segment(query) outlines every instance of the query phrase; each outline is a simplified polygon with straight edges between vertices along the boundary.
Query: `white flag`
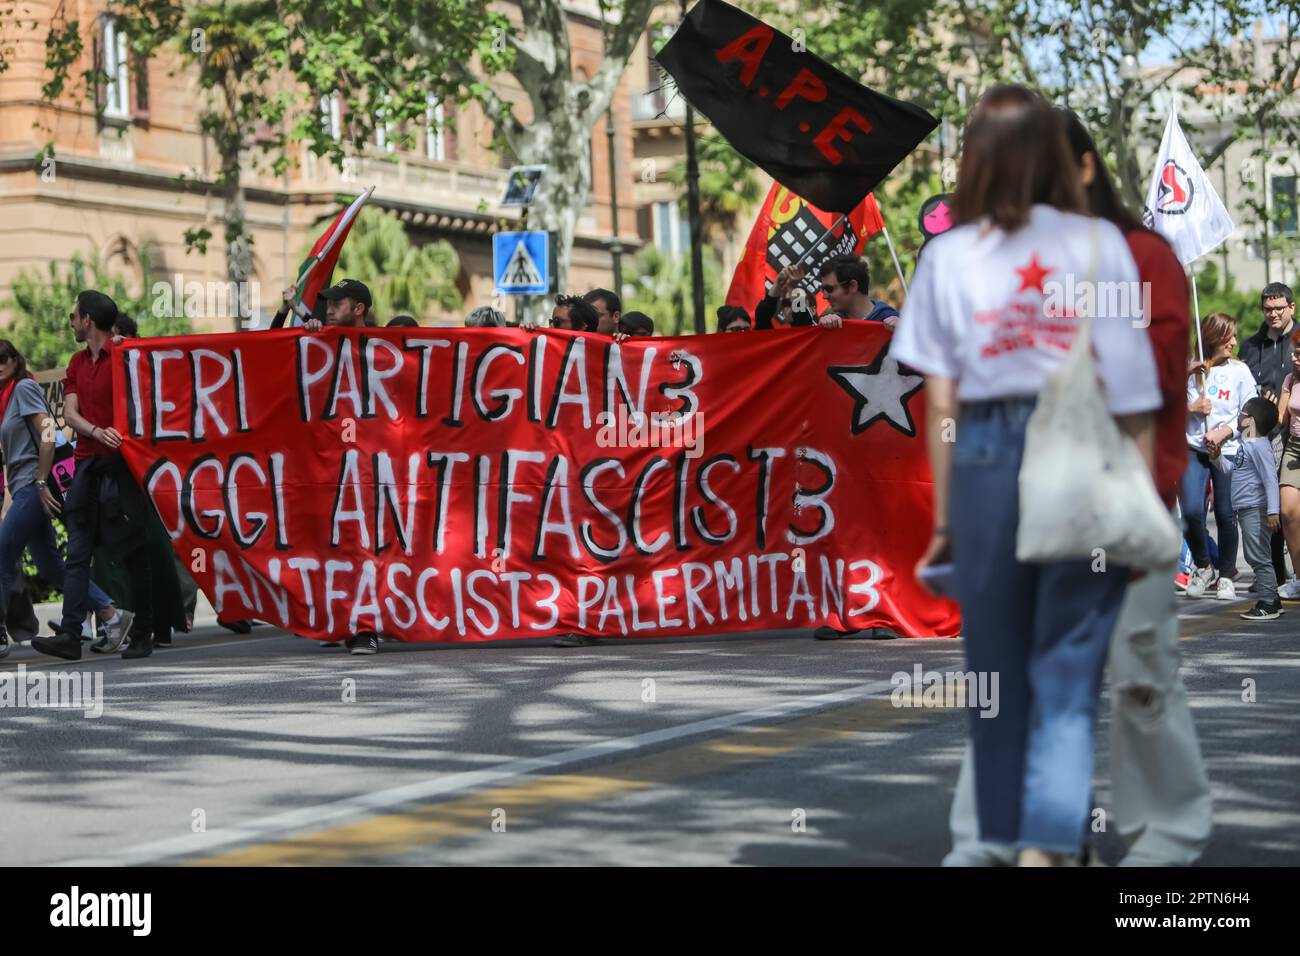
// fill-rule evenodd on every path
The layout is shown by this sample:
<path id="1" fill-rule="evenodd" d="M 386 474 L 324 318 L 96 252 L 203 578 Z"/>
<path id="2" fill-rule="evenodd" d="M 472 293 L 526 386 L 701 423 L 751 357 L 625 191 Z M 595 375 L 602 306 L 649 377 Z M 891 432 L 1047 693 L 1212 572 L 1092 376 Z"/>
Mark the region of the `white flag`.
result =
<path id="1" fill-rule="evenodd" d="M 1182 132 L 1175 113 L 1171 111 L 1148 192 L 1144 214 L 1144 223 L 1168 239 L 1184 267 L 1216 247 L 1232 234 L 1234 227 L 1227 211 L 1193 153 Z"/>

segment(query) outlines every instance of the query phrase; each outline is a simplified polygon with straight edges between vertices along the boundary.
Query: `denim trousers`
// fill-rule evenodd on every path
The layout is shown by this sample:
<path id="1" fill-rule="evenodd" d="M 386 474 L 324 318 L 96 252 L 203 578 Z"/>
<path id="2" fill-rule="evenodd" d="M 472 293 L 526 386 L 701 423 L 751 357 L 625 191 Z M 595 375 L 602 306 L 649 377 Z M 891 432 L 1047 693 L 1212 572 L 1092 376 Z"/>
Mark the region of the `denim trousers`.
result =
<path id="1" fill-rule="evenodd" d="M 0 622 L 4 621 L 9 599 L 18 574 L 23 550 L 28 549 L 42 578 L 54 588 L 62 590 L 65 582 L 65 565 L 57 547 L 54 528 L 50 519 L 42 507 L 37 486 L 30 483 L 14 495 L 11 505 L 0 525 Z M 89 602 L 99 611 L 111 606 L 111 598 L 91 582 L 88 589 Z"/>
<path id="2" fill-rule="evenodd" d="M 1257 600 L 1270 605 L 1278 599 L 1278 584 L 1272 560 L 1271 541 L 1272 534 L 1268 528 L 1265 507 L 1244 507 L 1236 513 L 1240 524 L 1241 540 L 1245 559 L 1255 573 L 1255 582 L 1258 588 Z"/>
<path id="3" fill-rule="evenodd" d="M 130 476 L 120 458 L 93 458 L 79 462 L 64 502 L 64 516 L 68 535 L 67 554 L 61 634 L 79 634 L 90 597 L 90 567 L 96 545 L 104 542 L 112 547 L 126 571 L 131 591 L 130 608 L 135 615 L 130 636 L 151 635 L 153 630 L 154 580 L 151 555 L 145 546 L 145 523 L 150 505 L 139 487 Z"/>
<path id="4" fill-rule="evenodd" d="M 978 674 L 997 675 L 999 701 L 995 717 L 972 709 L 970 716 L 977 811 L 981 840 L 1060 853 L 1076 853 L 1081 848 L 1090 813 L 1095 728 L 1103 667 L 1129 577 L 1128 569 L 1109 564 L 1096 572 L 1088 559 L 1028 565 L 1015 559 L 1019 498 L 1018 477 L 1023 456 L 1026 425 L 1035 405 L 1030 397 L 963 404 L 952 459 L 949 523 L 968 668 Z"/>
<path id="5" fill-rule="evenodd" d="M 1211 565 L 1208 543 L 1206 497 L 1207 482 L 1212 483 L 1218 547 L 1217 571 L 1220 575 L 1230 578 L 1236 574 L 1238 535 L 1236 515 L 1231 502 L 1231 471 L 1214 467 L 1207 455 L 1192 448 L 1180 486 L 1179 503 L 1184 520 L 1184 536 L 1197 567 L 1204 568 Z"/>

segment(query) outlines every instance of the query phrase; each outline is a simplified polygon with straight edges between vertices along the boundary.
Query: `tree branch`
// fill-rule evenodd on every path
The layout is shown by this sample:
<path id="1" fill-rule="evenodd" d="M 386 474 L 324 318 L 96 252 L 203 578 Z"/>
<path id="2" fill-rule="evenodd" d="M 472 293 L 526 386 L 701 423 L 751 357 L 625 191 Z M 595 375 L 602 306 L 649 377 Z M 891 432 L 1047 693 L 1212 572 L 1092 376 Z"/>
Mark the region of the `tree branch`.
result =
<path id="1" fill-rule="evenodd" d="M 614 25 L 609 34 L 604 57 L 600 67 L 588 84 L 590 99 L 583 113 L 583 126 L 593 126 L 599 117 L 607 108 L 633 49 L 645 31 L 650 17 L 656 5 L 655 0 L 625 0 L 620 21 Z"/>

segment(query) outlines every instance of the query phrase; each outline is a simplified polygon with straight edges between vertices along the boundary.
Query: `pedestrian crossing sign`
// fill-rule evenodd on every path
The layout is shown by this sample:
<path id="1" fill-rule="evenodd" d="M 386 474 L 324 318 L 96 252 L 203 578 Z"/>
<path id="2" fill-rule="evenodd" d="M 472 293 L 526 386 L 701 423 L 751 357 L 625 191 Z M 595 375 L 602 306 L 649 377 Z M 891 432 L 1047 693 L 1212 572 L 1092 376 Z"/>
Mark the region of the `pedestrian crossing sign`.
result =
<path id="1" fill-rule="evenodd" d="M 550 292 L 553 274 L 550 235 L 547 231 L 496 232 L 493 237 L 493 273 L 496 294 L 545 294 Z"/>

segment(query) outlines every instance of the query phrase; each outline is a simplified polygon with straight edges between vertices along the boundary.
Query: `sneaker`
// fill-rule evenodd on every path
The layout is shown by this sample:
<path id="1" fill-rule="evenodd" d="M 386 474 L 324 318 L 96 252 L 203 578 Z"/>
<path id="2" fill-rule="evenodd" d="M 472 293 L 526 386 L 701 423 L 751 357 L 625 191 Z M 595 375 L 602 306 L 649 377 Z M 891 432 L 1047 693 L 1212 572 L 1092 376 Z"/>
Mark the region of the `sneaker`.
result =
<path id="1" fill-rule="evenodd" d="M 345 644 L 352 655 L 372 655 L 378 652 L 378 643 L 377 636 L 373 633 L 364 633 L 348 639 Z"/>
<path id="2" fill-rule="evenodd" d="M 132 611 L 119 609 L 116 617 L 105 625 L 106 637 L 92 644 L 91 651 L 98 653 L 114 653 L 121 647 L 128 634 L 135 615 Z"/>
<path id="3" fill-rule="evenodd" d="M 1175 588 L 1176 592 L 1185 593 L 1187 589 L 1189 581 L 1189 575 L 1185 573 L 1179 573 L 1174 580 Z"/>
<path id="4" fill-rule="evenodd" d="M 1193 571 L 1190 576 L 1186 590 L 1186 595 L 1190 598 L 1199 598 L 1204 597 L 1207 590 L 1215 586 L 1217 579 L 1217 573 L 1212 569 L 1198 569 Z"/>
<path id="5" fill-rule="evenodd" d="M 1250 610 L 1239 615 L 1243 620 L 1254 621 L 1275 620 L 1284 613 L 1279 599 L 1269 604 L 1259 601 Z"/>
<path id="6" fill-rule="evenodd" d="M 344 646 L 344 642 L 338 641 L 322 641 L 319 646 L 323 649 L 336 649 Z"/>
<path id="7" fill-rule="evenodd" d="M 135 659 L 150 656 L 153 650 L 153 642 L 151 633 L 142 635 L 132 635 L 126 648 L 120 656 L 124 659 Z"/>
<path id="8" fill-rule="evenodd" d="M 8 655 L 12 647 L 12 642 L 3 624 L 0 624 L 0 660 Z"/>
<path id="9" fill-rule="evenodd" d="M 1278 591 L 1280 599 L 1289 600 L 1300 600 L 1300 578 L 1293 577 L 1279 587 Z"/>
<path id="10" fill-rule="evenodd" d="M 173 646 L 173 633 L 171 627 L 166 629 L 153 635 L 152 643 L 154 648 L 167 648 Z"/>
<path id="11" fill-rule="evenodd" d="M 234 633 L 242 635 L 247 635 L 251 633 L 251 624 L 248 620 L 239 620 L 225 621 L 217 620 L 218 625 Z"/>
<path id="12" fill-rule="evenodd" d="M 588 646 L 594 645 L 598 643 L 598 639 L 587 635 L 574 633 L 571 633 L 562 635 L 554 641 L 553 646 L 565 648 Z"/>
<path id="13" fill-rule="evenodd" d="M 33 649 L 40 653 L 71 661 L 80 660 L 82 655 L 80 638 L 76 636 L 66 635 L 59 635 L 51 638 L 35 637 L 31 643 Z"/>
<path id="14" fill-rule="evenodd" d="M 1235 600 L 1237 596 L 1235 586 L 1231 579 L 1220 577 L 1214 597 L 1219 600 Z"/>

